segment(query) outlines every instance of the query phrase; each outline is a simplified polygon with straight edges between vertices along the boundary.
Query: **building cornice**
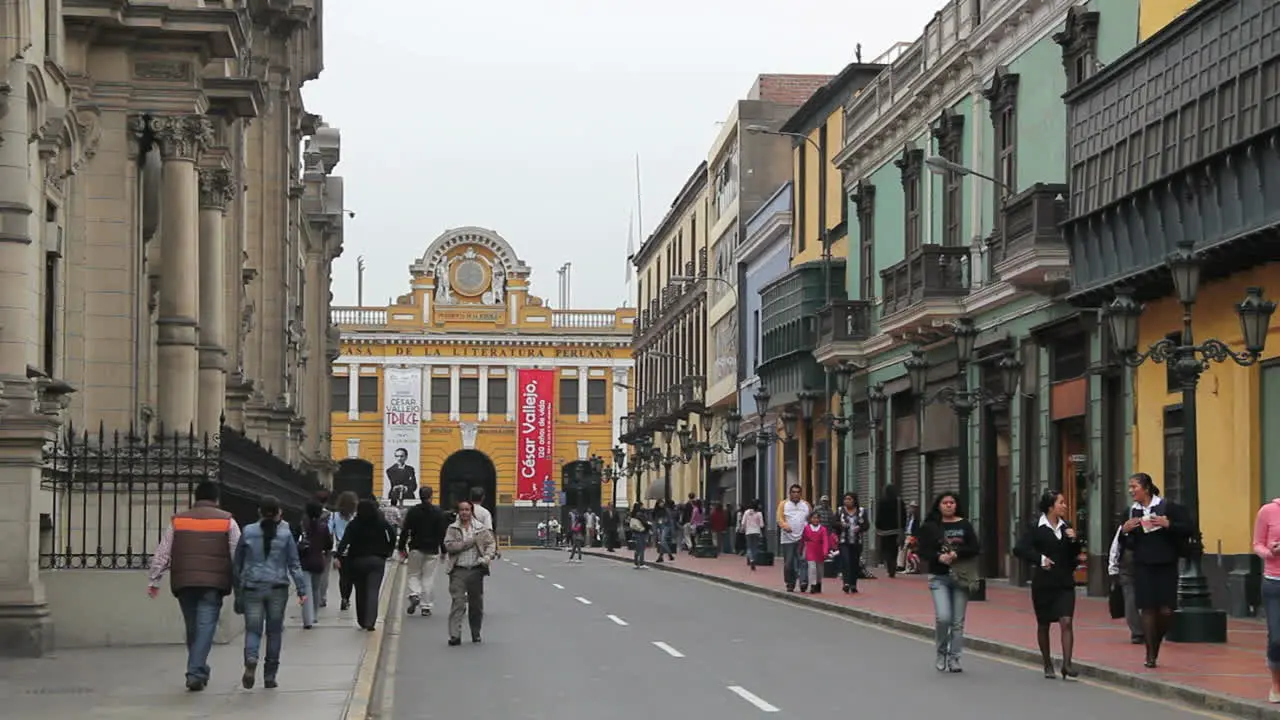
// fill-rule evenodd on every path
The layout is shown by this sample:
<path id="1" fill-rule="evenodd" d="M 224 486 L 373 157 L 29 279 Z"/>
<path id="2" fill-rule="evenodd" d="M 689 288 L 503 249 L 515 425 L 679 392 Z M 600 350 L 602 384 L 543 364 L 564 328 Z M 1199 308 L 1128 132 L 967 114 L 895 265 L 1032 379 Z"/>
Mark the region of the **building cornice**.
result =
<path id="1" fill-rule="evenodd" d="M 833 160 L 847 176 L 866 177 L 881 167 L 900 151 L 904 143 L 928 133 L 931 124 L 945 108 L 950 108 L 967 96 L 980 92 L 997 67 L 1024 53 L 1036 43 L 1051 35 L 1066 19 L 1066 12 L 1076 4 L 1076 0 L 1010 0 L 991 9 L 991 14 L 966 38 L 958 40 L 905 88 L 895 89 L 900 98 L 894 101 L 889 109 L 864 127 L 850 127 L 851 118 L 857 119 L 857 104 L 877 101 L 870 84 L 866 91 L 855 98 L 846 110 L 846 144 Z"/>
<path id="2" fill-rule="evenodd" d="M 442 356 L 368 356 L 342 355 L 331 365 L 331 375 L 338 366 L 468 366 L 531 368 L 554 367 L 559 368 L 631 368 L 635 365 L 633 358 L 568 358 L 546 357 L 517 358 Z"/>
<path id="3" fill-rule="evenodd" d="M 774 247 L 776 242 L 780 239 L 786 239 L 789 244 L 792 225 L 792 213 L 788 210 L 776 212 L 770 217 L 751 234 L 746 241 L 739 246 L 735 254 L 736 263 L 748 264 L 753 262 Z"/>
<path id="4" fill-rule="evenodd" d="M 525 334 L 505 336 L 501 335 L 417 335 L 393 333 L 345 333 L 340 334 L 340 343 L 365 346 L 380 345 L 440 345 L 455 346 L 464 345 L 487 346 L 609 346 L 628 349 L 631 345 L 632 334 L 571 336 L 563 335 L 533 335 Z"/>

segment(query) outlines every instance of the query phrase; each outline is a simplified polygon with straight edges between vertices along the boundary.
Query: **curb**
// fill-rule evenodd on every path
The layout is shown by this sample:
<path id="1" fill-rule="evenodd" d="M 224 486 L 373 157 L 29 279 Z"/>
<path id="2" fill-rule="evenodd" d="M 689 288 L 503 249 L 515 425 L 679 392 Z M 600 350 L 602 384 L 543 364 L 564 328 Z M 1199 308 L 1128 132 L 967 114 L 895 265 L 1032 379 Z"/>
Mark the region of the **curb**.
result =
<path id="1" fill-rule="evenodd" d="M 1238 697 L 1209 691 L 1134 673 L 1130 673 L 1099 665 L 1076 662 L 1075 666 L 1083 677 L 1153 697 L 1179 702 L 1196 708 L 1235 715 L 1250 720 L 1280 720 L 1280 709 Z M 652 563 L 648 566 L 659 571 L 685 575 L 759 595 L 848 617 L 870 624 L 888 628 L 920 637 L 932 638 L 933 627 L 855 607 L 845 606 L 811 597 L 760 586 L 681 567 Z M 1041 660 L 1038 651 L 972 636 L 965 636 L 965 648 L 1037 666 Z M 618 561 L 631 562 L 631 557 L 586 551 L 595 557 Z"/>
<path id="2" fill-rule="evenodd" d="M 347 704 L 341 716 L 341 720 L 365 720 L 376 716 L 375 696 L 375 685 L 379 679 L 379 670 L 386 645 L 384 639 L 388 632 L 387 624 L 389 616 L 388 611 L 394 599 L 398 597 L 406 575 L 403 564 L 394 561 L 394 569 L 385 575 L 380 592 L 378 615 L 382 620 L 366 640 L 356 674 L 355 683 Z"/>

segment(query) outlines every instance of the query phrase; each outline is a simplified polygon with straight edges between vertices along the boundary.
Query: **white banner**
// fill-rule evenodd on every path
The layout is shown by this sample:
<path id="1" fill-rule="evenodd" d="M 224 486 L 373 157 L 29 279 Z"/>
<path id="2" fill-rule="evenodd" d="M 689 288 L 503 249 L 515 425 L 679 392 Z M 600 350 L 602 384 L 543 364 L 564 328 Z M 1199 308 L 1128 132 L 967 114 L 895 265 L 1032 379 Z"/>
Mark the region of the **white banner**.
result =
<path id="1" fill-rule="evenodd" d="M 422 368 L 385 368 L 383 379 L 384 416 L 383 447 L 383 479 L 381 493 L 384 498 L 392 498 L 396 492 L 407 505 L 416 503 L 420 480 L 418 476 L 421 444 Z"/>

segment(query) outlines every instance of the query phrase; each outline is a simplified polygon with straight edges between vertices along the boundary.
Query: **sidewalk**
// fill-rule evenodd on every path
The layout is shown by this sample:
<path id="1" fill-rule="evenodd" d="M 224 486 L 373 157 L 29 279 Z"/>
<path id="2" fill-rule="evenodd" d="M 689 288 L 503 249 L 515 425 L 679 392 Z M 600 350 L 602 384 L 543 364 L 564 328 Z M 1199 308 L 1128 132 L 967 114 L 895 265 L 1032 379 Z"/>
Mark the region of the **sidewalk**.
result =
<path id="1" fill-rule="evenodd" d="M 1079 597 L 1076 614 L 1075 661 L 1082 675 L 1149 694 L 1186 702 L 1193 705 L 1252 718 L 1280 718 L 1280 707 L 1264 703 L 1270 680 L 1265 666 L 1266 626 L 1255 620 L 1230 619 L 1228 645 L 1183 645 L 1167 642 L 1162 647 L 1159 669 L 1143 669 L 1143 647 L 1132 645 L 1123 620 L 1111 620 L 1106 598 Z M 821 596 L 785 593 L 780 563 L 751 572 L 741 556 L 723 555 L 714 559 L 700 559 L 681 552 L 674 563 L 649 563 L 651 568 L 694 575 L 746 590 L 845 614 L 864 621 L 920 635 L 933 636 L 933 607 L 923 576 L 909 575 L 889 580 L 878 567 L 876 579 L 860 581 L 858 595 L 843 595 L 839 579 L 826 580 Z M 988 584 L 986 602 L 971 603 L 966 624 L 966 647 L 1032 663 L 1039 673 L 1040 659 L 1035 643 L 1035 623 L 1028 592 L 996 581 Z M 589 554 L 630 562 L 630 552 L 609 553 L 598 549 L 586 549 Z M 1053 641 L 1057 658 L 1058 641 L 1056 628 Z"/>
<path id="2" fill-rule="evenodd" d="M 322 610 L 317 625 L 308 631 L 301 627 L 301 607 L 292 602 L 287 617 L 278 690 L 263 690 L 260 673 L 254 690 L 244 690 L 240 684 L 243 656 L 242 616 L 233 616 L 238 634 L 230 643 L 214 646 L 209 663 L 213 670 L 210 685 L 202 692 L 187 692 L 184 687 L 185 647 L 179 644 L 152 646 L 64 650 L 40 659 L 0 659 L 0 716 L 15 717 L 75 718 L 80 720 L 145 718 L 149 720 L 243 720 L 266 717 L 306 717 L 315 720 L 344 720 L 349 706 L 366 704 L 383 632 L 387 604 L 393 597 L 400 564 L 389 565 L 382 592 L 379 631 L 370 634 L 355 629 L 354 610 L 338 613 L 337 573 L 332 573 L 328 608 Z M 153 602 L 175 602 L 164 593 Z M 150 602 L 139 592 L 139 602 Z"/>

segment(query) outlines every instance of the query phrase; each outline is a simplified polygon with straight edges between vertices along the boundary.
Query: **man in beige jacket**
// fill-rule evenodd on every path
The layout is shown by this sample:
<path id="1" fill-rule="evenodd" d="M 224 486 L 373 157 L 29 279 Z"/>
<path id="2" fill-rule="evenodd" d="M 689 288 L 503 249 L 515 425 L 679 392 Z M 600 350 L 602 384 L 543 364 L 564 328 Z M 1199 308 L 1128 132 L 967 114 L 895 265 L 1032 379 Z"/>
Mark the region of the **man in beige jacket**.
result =
<path id="1" fill-rule="evenodd" d="M 468 619 L 473 643 L 480 643 L 483 613 L 484 579 L 490 572 L 490 565 L 497 553 L 496 539 L 492 531 L 475 518 L 471 501 L 463 500 L 458 503 L 456 520 L 446 530 L 444 541 L 445 557 L 445 570 L 448 576 L 451 607 L 448 619 L 449 646 L 461 645 L 462 620 L 465 613 Z"/>

